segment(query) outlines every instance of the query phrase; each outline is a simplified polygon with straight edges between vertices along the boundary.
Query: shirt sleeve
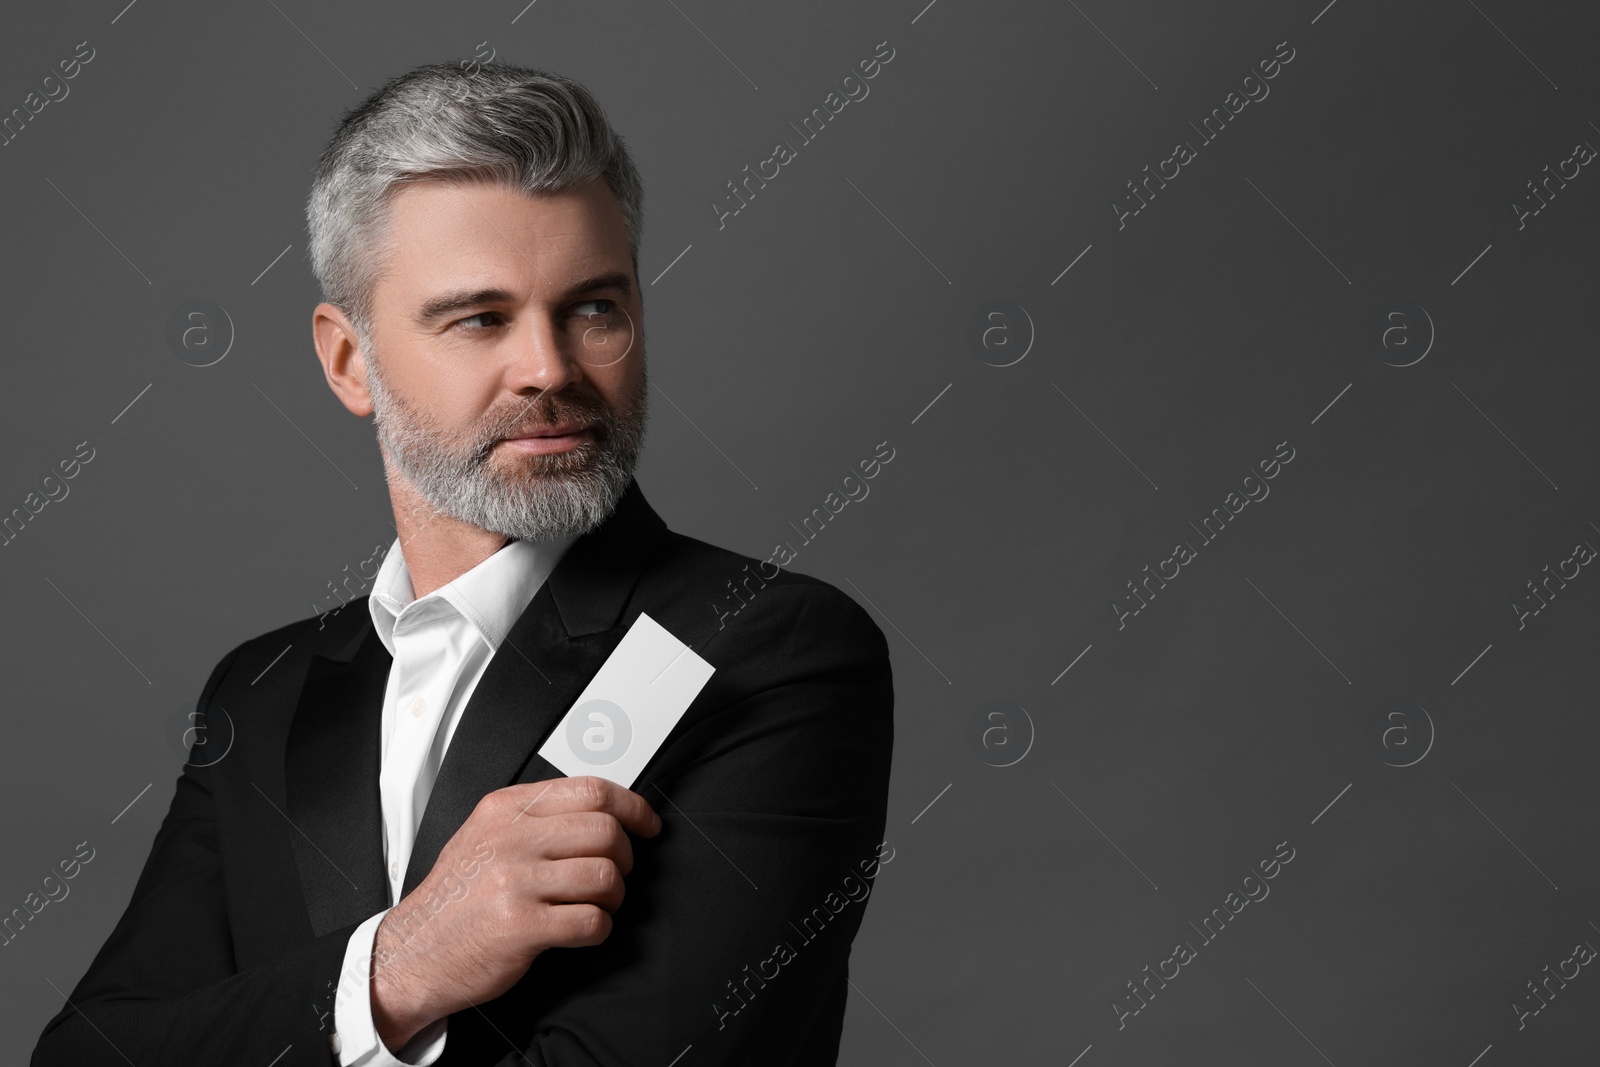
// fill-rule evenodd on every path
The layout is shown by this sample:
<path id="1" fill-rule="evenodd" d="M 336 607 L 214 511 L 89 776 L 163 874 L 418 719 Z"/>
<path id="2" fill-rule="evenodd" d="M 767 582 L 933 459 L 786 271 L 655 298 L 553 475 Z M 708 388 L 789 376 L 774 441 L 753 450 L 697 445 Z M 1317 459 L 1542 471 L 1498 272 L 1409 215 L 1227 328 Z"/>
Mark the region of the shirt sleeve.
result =
<path id="1" fill-rule="evenodd" d="M 440 1019 L 421 1030 L 397 1052 L 391 1053 L 377 1035 L 371 1009 L 370 966 L 377 928 L 387 913 L 387 909 L 368 918 L 350 936 L 345 952 L 335 1005 L 335 1029 L 340 1067 L 425 1067 L 435 1062 L 442 1053 L 447 1035 L 447 1019 Z"/>

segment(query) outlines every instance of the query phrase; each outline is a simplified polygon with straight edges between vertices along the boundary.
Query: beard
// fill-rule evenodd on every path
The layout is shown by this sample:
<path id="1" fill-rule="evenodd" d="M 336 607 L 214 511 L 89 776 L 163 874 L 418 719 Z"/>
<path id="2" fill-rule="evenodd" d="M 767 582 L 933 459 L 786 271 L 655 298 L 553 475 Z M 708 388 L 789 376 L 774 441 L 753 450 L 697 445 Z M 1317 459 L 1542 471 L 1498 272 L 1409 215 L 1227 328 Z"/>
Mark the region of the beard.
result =
<path id="1" fill-rule="evenodd" d="M 411 405 L 388 386 L 374 356 L 366 360 L 377 436 L 388 466 L 404 475 L 436 513 L 509 538 L 534 541 L 589 533 L 607 519 L 630 483 L 642 446 L 647 415 L 647 386 L 642 367 L 635 390 L 614 410 L 599 398 L 577 393 L 541 393 L 530 400 L 518 399 L 489 411 L 461 438 L 446 432 L 424 411 Z M 589 437 L 571 451 L 553 454 L 524 453 L 495 447 L 506 438 L 569 421 L 588 427 Z"/>

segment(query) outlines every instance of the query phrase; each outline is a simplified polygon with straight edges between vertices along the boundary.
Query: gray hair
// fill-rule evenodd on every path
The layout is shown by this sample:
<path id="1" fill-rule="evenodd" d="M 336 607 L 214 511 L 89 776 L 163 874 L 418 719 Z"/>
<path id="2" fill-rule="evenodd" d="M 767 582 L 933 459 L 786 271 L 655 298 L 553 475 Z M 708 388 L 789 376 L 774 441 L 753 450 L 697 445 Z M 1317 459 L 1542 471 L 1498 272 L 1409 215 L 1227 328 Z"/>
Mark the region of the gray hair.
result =
<path id="1" fill-rule="evenodd" d="M 530 194 L 560 191 L 602 177 L 621 207 L 635 273 L 642 222 L 642 183 L 621 137 L 613 130 L 596 98 L 580 83 L 553 73 L 497 62 L 423 65 L 395 78 L 346 114 L 320 158 L 306 208 L 312 269 L 327 300 L 349 315 L 364 352 L 371 341 L 371 295 L 386 263 L 383 252 L 390 198 L 398 185 L 418 181 L 482 181 L 506 184 Z"/>

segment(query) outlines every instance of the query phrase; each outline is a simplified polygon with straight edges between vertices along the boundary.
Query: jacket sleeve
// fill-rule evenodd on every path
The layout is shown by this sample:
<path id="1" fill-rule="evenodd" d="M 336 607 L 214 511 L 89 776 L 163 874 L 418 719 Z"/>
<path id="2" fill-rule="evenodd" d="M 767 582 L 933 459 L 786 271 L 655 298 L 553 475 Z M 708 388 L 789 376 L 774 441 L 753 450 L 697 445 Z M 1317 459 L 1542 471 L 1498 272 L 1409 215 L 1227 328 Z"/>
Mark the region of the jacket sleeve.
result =
<path id="1" fill-rule="evenodd" d="M 358 923 L 289 949 L 267 965 L 236 970 L 223 892 L 221 859 L 210 778 L 214 768 L 186 765 L 125 912 L 59 1013 L 47 1024 L 31 1058 L 31 1067 L 148 1067 L 255 1064 L 325 1066 L 336 1062 L 330 1048 L 333 1000 L 345 948 Z M 242 645 L 216 665 L 197 706 L 202 716 Z"/>
<path id="2" fill-rule="evenodd" d="M 683 1063 L 704 1067 L 739 1064 L 803 1067 L 835 1063 L 848 990 L 847 961 L 877 870 L 894 855 L 883 837 L 893 739 L 893 697 L 890 665 L 883 635 L 862 608 L 830 586 L 810 582 L 769 586 L 706 647 L 706 658 L 738 683 L 711 698 L 712 710 L 663 750 L 664 758 L 635 787 L 663 817 L 658 837 L 634 840 L 635 863 L 610 936 L 599 946 L 542 953 L 518 987 L 489 1006 L 451 1016 L 451 1041 L 467 1051 L 469 1027 L 496 1052 L 471 1062 L 567 1067 L 667 1064 L 693 1046 Z"/>

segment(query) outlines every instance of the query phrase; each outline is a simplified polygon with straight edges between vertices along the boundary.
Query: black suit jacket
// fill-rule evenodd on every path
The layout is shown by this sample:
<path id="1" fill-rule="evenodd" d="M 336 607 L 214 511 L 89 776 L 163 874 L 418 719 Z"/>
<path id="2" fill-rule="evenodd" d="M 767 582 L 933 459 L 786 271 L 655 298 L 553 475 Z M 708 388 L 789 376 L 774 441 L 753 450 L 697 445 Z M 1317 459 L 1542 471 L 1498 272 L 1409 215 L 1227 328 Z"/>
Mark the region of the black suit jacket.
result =
<path id="1" fill-rule="evenodd" d="M 834 1064 L 847 996 L 847 959 L 879 861 L 893 857 L 883 838 L 892 741 L 892 682 L 884 635 L 856 602 L 823 581 L 783 571 L 762 585 L 754 560 L 669 531 L 633 483 L 607 522 L 571 546 L 493 656 L 463 712 L 420 824 L 403 885 L 411 892 L 482 795 L 503 786 L 563 776 L 535 752 L 640 613 L 648 613 L 717 669 L 633 787 L 655 806 L 665 826 L 655 839 L 634 839 L 635 861 L 610 937 L 600 946 L 546 951 L 503 997 L 451 1016 L 441 1065 L 634 1065 L 789 1064 Z M 238 645 L 215 667 L 198 702 L 217 744 L 224 711 L 234 734 L 225 758 L 186 764 L 127 909 L 60 1013 L 48 1023 L 31 1061 L 34 1067 L 106 1065 L 328 1066 L 338 972 L 353 929 L 387 905 L 378 786 L 381 707 L 390 657 L 375 632 L 363 597 L 329 620 L 302 621 Z"/>

